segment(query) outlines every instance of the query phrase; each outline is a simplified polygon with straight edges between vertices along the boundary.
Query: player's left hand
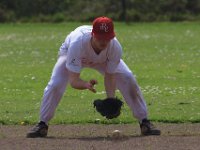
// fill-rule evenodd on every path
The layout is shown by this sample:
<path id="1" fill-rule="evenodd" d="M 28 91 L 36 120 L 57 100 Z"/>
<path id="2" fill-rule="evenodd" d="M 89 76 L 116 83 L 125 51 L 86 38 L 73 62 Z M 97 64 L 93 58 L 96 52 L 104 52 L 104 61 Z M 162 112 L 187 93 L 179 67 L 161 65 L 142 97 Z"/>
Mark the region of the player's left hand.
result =
<path id="1" fill-rule="evenodd" d="M 94 100 L 93 105 L 94 103 L 94 106 L 99 113 L 103 116 L 104 116 L 108 119 L 111 119 L 116 118 L 120 115 L 121 111 L 121 106 L 122 108 L 123 103 L 120 99 L 116 98 L 107 98 L 105 99 L 98 99 Z"/>

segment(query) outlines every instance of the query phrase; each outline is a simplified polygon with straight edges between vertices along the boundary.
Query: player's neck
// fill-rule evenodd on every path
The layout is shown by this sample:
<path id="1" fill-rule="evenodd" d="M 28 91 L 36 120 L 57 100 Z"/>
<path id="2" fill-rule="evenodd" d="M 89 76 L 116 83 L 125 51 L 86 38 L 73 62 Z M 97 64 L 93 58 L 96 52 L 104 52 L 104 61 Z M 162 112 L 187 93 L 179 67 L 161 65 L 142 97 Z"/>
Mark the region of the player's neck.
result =
<path id="1" fill-rule="evenodd" d="M 99 55 L 100 54 L 102 50 L 101 49 L 97 49 L 99 48 L 95 45 L 95 43 L 92 38 L 91 38 L 90 42 L 93 49 L 96 54 Z"/>

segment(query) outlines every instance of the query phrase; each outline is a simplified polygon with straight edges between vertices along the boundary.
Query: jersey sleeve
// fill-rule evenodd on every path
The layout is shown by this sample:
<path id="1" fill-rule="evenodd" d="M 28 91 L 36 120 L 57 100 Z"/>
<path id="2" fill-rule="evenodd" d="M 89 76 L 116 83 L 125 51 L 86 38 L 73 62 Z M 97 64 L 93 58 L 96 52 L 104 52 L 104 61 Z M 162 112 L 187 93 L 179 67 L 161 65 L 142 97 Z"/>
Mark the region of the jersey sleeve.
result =
<path id="1" fill-rule="evenodd" d="M 122 56 L 122 48 L 120 44 L 117 40 L 115 40 L 112 47 L 110 48 L 108 52 L 108 56 L 106 57 L 108 57 L 107 61 L 106 70 L 107 73 L 115 73 L 116 69 L 117 69 L 118 65 L 120 62 L 120 60 Z"/>
<path id="2" fill-rule="evenodd" d="M 71 71 L 76 73 L 80 73 L 82 68 L 81 61 L 81 52 L 79 44 L 73 43 L 75 44 L 70 44 L 72 45 L 68 48 L 67 59 L 66 64 L 66 68 Z"/>
<path id="3" fill-rule="evenodd" d="M 60 47 L 59 52 L 60 55 L 66 55 L 67 54 L 70 43 L 71 37 L 71 33 L 73 33 L 72 31 L 66 38 L 65 40 Z"/>

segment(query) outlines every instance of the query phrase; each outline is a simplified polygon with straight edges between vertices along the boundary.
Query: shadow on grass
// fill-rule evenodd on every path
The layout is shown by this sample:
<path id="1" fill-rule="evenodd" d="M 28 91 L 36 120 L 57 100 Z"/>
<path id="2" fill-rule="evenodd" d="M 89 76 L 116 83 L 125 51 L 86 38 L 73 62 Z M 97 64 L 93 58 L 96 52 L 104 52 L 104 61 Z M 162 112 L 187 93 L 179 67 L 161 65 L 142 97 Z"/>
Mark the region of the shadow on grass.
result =
<path id="1" fill-rule="evenodd" d="M 140 138 L 144 136 L 136 135 L 131 135 L 129 136 L 124 136 L 115 138 L 110 136 L 101 136 L 89 137 L 85 136 L 75 137 L 58 137 L 50 136 L 45 138 L 48 139 L 52 139 L 56 140 L 54 139 L 62 140 L 66 140 L 66 139 L 70 140 L 74 140 L 89 141 L 106 141 L 104 140 L 109 141 L 124 141 L 128 140 L 132 138 Z"/>

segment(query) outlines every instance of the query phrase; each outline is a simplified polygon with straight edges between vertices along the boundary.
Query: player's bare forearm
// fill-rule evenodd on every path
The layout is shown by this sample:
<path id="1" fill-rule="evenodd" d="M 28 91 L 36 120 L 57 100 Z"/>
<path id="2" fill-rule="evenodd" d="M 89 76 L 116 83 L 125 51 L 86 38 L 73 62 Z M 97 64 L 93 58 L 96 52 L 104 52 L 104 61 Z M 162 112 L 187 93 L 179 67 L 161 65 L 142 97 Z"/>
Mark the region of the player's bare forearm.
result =
<path id="1" fill-rule="evenodd" d="M 78 78 L 76 79 L 71 81 L 70 83 L 73 88 L 82 90 L 87 88 L 86 87 L 87 82 L 82 80 L 83 79 Z"/>
<path id="2" fill-rule="evenodd" d="M 116 83 L 115 74 L 105 73 L 104 82 L 106 93 L 108 98 L 112 98 L 115 97 Z"/>
<path id="3" fill-rule="evenodd" d="M 69 70 L 69 78 L 70 84 L 72 87 L 73 88 L 81 90 L 88 89 L 93 92 L 95 93 L 96 91 L 94 87 L 95 84 L 97 84 L 97 81 L 95 80 L 85 81 L 80 78 L 80 74 L 78 73 L 70 72 Z"/>

